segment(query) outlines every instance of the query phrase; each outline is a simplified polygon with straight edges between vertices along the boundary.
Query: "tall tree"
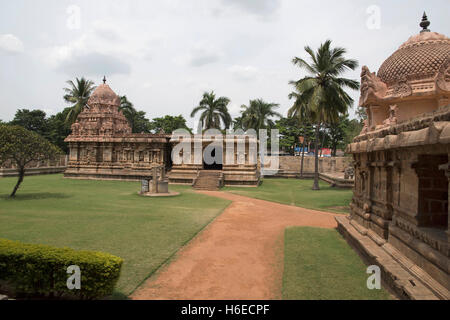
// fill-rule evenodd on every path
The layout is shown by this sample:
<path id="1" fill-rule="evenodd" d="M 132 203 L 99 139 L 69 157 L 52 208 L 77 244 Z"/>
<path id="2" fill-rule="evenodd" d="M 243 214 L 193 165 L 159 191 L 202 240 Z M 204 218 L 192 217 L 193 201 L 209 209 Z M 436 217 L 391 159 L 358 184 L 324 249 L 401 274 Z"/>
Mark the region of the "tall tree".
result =
<path id="1" fill-rule="evenodd" d="M 40 110 L 33 110 L 31 111 L 27 109 L 22 109 L 18 110 L 17 109 L 14 119 L 9 123 L 13 125 L 18 125 L 23 127 L 28 130 L 32 131 L 41 135 L 42 136 L 47 137 L 48 129 L 49 124 L 44 111 Z"/>
<path id="2" fill-rule="evenodd" d="M 233 125 L 233 130 L 235 130 L 235 131 L 240 129 L 243 130 L 243 121 L 242 116 L 238 116 L 240 117 L 235 117 L 233 120 L 232 127 Z"/>
<path id="3" fill-rule="evenodd" d="M 77 78 L 74 83 L 72 80 L 67 81 L 70 87 L 62 89 L 67 93 L 64 96 L 64 100 L 72 105 L 70 111 L 67 115 L 66 122 L 70 125 L 75 122 L 78 115 L 83 109 L 86 105 L 91 94 L 95 90 L 94 82 L 87 80 L 83 77 L 81 79 Z"/>
<path id="4" fill-rule="evenodd" d="M 66 153 L 68 152 L 68 148 L 67 144 L 64 140 L 71 132 L 71 126 L 66 122 L 67 116 L 71 109 L 69 106 L 62 111 L 48 118 L 48 132 L 46 135 L 47 139 Z"/>
<path id="5" fill-rule="evenodd" d="M 253 100 L 250 100 L 249 105 L 241 105 L 242 123 L 245 130 L 252 129 L 256 130 L 258 135 L 260 129 L 269 129 L 274 127 L 274 122 L 272 118 L 275 117 L 281 118 L 283 116 L 281 114 L 275 111 L 275 109 L 279 108 L 279 104 L 273 103 L 268 103 L 261 99 L 257 99 Z"/>
<path id="6" fill-rule="evenodd" d="M 123 111 L 122 112 L 127 119 L 134 133 L 133 127 L 134 129 L 134 123 L 137 111 L 136 110 L 131 102 L 127 99 L 126 95 L 120 97 L 120 102 L 119 111 Z"/>
<path id="7" fill-rule="evenodd" d="M 175 116 L 165 115 L 167 116 L 156 118 L 155 118 L 150 122 L 151 128 L 151 129 L 154 133 L 158 133 L 162 131 L 167 134 L 172 134 L 175 130 L 180 129 L 185 129 L 189 131 L 192 131 L 187 127 L 186 120 L 182 115 Z"/>
<path id="8" fill-rule="evenodd" d="M 228 111 L 228 106 L 230 99 L 226 97 L 216 97 L 214 91 L 209 92 L 211 93 L 205 92 L 198 106 L 193 109 L 191 113 L 191 117 L 195 117 L 198 112 L 201 112 L 200 119 L 203 129 L 222 129 L 222 124 L 225 129 L 229 128 L 232 122 L 232 118 Z"/>
<path id="9" fill-rule="evenodd" d="M 151 124 L 149 120 L 145 117 L 146 113 L 143 111 L 137 111 L 134 107 L 133 103 L 128 100 L 126 96 L 122 96 L 120 99 L 119 111 L 122 111 L 124 115 L 127 119 L 129 123 L 133 133 L 150 133 L 151 128 Z"/>
<path id="10" fill-rule="evenodd" d="M 26 129 L 21 126 L 9 125 L 0 125 L 0 166 L 9 161 L 11 161 L 17 167 L 19 175 L 18 180 L 10 196 L 10 197 L 14 197 L 19 187 L 23 181 L 25 174 L 26 166 L 33 161 L 38 161 L 55 158 L 62 153 L 60 149 L 38 134 Z"/>
<path id="11" fill-rule="evenodd" d="M 305 49 L 309 56 L 310 62 L 298 57 L 296 57 L 292 60 L 293 64 L 307 71 L 308 75 L 297 81 L 290 82 L 296 89 L 296 101 L 289 112 L 294 113 L 296 108 L 303 106 L 308 109 L 308 114 L 315 124 L 315 172 L 314 177 L 313 190 L 319 190 L 318 153 L 319 135 L 321 126 L 326 123 L 331 124 L 337 122 L 340 114 L 344 114 L 353 103 L 353 99 L 346 93 L 345 89 L 348 88 L 355 90 L 359 89 L 359 83 L 358 81 L 340 77 L 346 70 L 353 70 L 359 65 L 355 59 L 345 59 L 346 49 L 340 47 L 334 48 L 331 47 L 331 40 L 326 40 L 315 53 L 308 45 Z"/>
<path id="12" fill-rule="evenodd" d="M 289 153 L 293 154 L 295 150 L 294 149 L 297 144 L 299 136 L 301 136 L 303 132 L 302 133 L 302 128 L 299 124 L 297 119 L 292 117 L 284 118 L 286 117 L 281 117 L 280 119 L 275 121 L 275 128 L 279 130 L 280 140 L 280 147 Z"/>

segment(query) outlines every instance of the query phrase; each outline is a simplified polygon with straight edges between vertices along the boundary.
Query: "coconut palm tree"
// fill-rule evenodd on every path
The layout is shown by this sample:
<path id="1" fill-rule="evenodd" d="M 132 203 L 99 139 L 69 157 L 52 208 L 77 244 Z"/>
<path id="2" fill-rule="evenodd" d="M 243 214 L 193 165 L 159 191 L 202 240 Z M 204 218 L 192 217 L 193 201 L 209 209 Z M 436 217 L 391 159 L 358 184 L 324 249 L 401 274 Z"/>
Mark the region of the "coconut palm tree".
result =
<path id="1" fill-rule="evenodd" d="M 118 109 L 118 110 L 122 112 L 127 119 L 132 129 L 133 127 L 134 129 L 134 124 L 135 116 L 137 112 L 132 103 L 127 99 L 126 95 L 120 97 L 120 105 Z"/>
<path id="2" fill-rule="evenodd" d="M 352 106 L 354 100 L 343 90 L 349 88 L 355 90 L 359 89 L 359 83 L 358 81 L 340 77 L 340 75 L 346 71 L 355 69 L 359 64 L 355 59 L 345 59 L 346 49 L 341 47 L 331 48 L 331 40 L 326 40 L 315 53 L 309 46 L 304 47 L 311 61 L 309 62 L 301 58 L 296 57 L 292 60 L 293 64 L 307 71 L 308 75 L 297 81 L 290 82 L 295 88 L 294 94 L 290 97 L 295 99 L 295 102 L 289 111 L 289 113 L 298 115 L 302 114 L 301 108 L 306 108 L 308 115 L 315 125 L 315 169 L 313 190 L 319 190 L 318 155 L 319 134 L 321 126 L 326 123 L 331 124 L 338 121 L 339 116 L 347 112 L 348 108 Z"/>
<path id="3" fill-rule="evenodd" d="M 227 107 L 230 101 L 230 99 L 226 97 L 222 97 L 216 98 L 214 91 L 209 92 L 211 93 L 205 92 L 203 95 L 202 99 L 197 107 L 193 109 L 191 113 L 191 117 L 194 117 L 201 110 L 200 120 L 204 129 L 221 129 L 223 123 L 224 128 L 228 129 L 232 123 L 232 119 L 228 111 Z"/>
<path id="4" fill-rule="evenodd" d="M 95 90 L 95 86 L 93 81 L 85 79 L 84 77 L 80 78 L 82 79 L 76 78 L 75 83 L 71 80 L 67 81 L 70 87 L 62 89 L 67 93 L 63 96 L 65 101 L 72 104 L 72 106 L 66 117 L 66 122 L 69 126 L 76 121 L 78 115 L 83 109 L 86 105 L 91 93 Z"/>
<path id="5" fill-rule="evenodd" d="M 258 134 L 260 129 L 273 128 L 274 124 L 272 117 L 277 117 L 281 118 L 283 115 L 273 110 L 279 107 L 279 104 L 273 103 L 268 103 L 261 99 L 257 99 L 255 100 L 250 100 L 249 104 L 248 106 L 244 105 L 241 106 L 242 124 L 245 130 L 254 129 Z"/>

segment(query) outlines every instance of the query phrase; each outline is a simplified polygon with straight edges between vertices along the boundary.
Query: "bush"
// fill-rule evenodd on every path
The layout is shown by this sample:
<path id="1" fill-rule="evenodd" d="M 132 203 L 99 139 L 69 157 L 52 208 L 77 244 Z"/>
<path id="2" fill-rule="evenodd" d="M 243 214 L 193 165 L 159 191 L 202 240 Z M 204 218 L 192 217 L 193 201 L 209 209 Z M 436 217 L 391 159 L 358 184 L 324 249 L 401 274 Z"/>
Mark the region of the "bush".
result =
<path id="1" fill-rule="evenodd" d="M 85 299 L 101 298 L 111 294 L 119 277 L 123 259 L 106 253 L 87 251 L 78 251 L 68 248 L 59 248 L 43 245 L 26 244 L 10 240 L 0 239 L 0 279 L 13 288 L 15 294 L 19 296 L 30 297 Z M 67 280 L 72 274 L 67 274 L 67 268 L 72 265 L 80 266 L 81 276 L 81 289 L 68 290 L 67 285 Z"/>

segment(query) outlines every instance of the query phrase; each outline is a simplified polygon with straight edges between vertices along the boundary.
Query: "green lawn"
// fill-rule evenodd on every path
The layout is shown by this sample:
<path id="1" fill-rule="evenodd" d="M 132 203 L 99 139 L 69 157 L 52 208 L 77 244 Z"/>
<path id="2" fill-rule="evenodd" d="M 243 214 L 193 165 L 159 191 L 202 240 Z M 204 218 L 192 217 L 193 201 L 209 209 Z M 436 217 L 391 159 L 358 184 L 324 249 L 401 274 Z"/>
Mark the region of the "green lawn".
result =
<path id="1" fill-rule="evenodd" d="M 320 191 L 315 191 L 311 190 L 313 180 L 285 179 L 274 179 L 270 178 L 264 180 L 261 186 L 257 188 L 249 188 L 227 187 L 222 190 L 227 191 L 241 195 L 269 201 L 302 207 L 306 208 L 339 213 L 348 213 L 349 209 L 349 205 L 352 195 L 352 190 L 346 189 L 333 188 L 327 183 L 320 181 Z"/>
<path id="2" fill-rule="evenodd" d="M 67 246 L 73 248 L 108 252 L 124 259 L 121 276 L 117 286 L 117 295 L 128 295 L 144 280 L 211 221 L 227 207 L 229 201 L 194 193 L 188 187 L 170 186 L 171 190 L 182 192 L 180 196 L 167 198 L 156 198 L 140 197 L 137 193 L 140 189 L 140 182 L 72 180 L 65 179 L 60 175 L 26 177 L 14 200 L 7 197 L 16 182 L 16 178 L 0 178 L 0 238 L 52 245 L 59 247 Z"/>
<path id="3" fill-rule="evenodd" d="M 285 237 L 283 287 L 282 291 L 283 299 L 294 300 L 381 300 L 390 299 L 390 295 L 384 289 L 378 290 L 369 290 L 365 284 L 370 275 L 365 272 L 367 268 L 360 258 L 339 234 L 336 230 L 307 227 L 292 227 L 285 230 Z"/>

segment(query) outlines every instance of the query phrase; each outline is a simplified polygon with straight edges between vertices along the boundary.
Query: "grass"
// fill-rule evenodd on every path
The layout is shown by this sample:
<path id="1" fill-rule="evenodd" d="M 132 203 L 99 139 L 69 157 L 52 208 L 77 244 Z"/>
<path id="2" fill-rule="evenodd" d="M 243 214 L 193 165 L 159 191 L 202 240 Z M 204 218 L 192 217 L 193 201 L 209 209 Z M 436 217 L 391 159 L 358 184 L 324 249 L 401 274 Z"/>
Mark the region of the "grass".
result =
<path id="1" fill-rule="evenodd" d="M 0 178 L 0 238 L 72 248 L 108 252 L 124 259 L 121 276 L 118 282 L 116 296 L 127 296 L 140 284 L 179 249 L 227 207 L 229 201 L 194 193 L 188 187 L 178 186 L 170 186 L 171 190 L 182 192 L 178 197 L 160 198 L 140 197 L 137 193 L 140 189 L 140 182 L 102 181 L 76 180 L 65 179 L 60 175 L 26 177 L 14 200 L 7 197 L 16 183 L 16 178 Z"/>
<path id="2" fill-rule="evenodd" d="M 384 289 L 378 290 L 368 290 L 366 283 L 369 276 L 366 272 L 366 266 L 359 257 L 339 234 L 336 230 L 307 227 L 292 227 L 285 230 L 285 249 L 283 283 L 282 295 L 283 299 L 292 300 L 383 300 L 390 299 L 390 295 Z"/>
<path id="3" fill-rule="evenodd" d="M 241 195 L 264 200 L 302 207 L 310 209 L 340 213 L 348 213 L 349 209 L 349 205 L 352 195 L 352 190 L 346 189 L 333 188 L 327 183 L 320 181 L 320 191 L 315 191 L 311 190 L 313 180 L 285 179 L 265 179 L 260 187 L 256 188 L 244 188 L 230 187 L 224 188 L 224 190 Z"/>

